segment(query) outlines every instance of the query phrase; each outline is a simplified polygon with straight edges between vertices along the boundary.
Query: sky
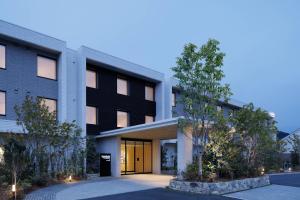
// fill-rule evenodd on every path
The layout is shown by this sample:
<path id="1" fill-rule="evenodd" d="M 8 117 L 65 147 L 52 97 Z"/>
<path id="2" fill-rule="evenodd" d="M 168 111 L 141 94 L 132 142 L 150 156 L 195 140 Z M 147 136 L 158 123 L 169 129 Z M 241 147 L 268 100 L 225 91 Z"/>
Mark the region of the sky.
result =
<path id="1" fill-rule="evenodd" d="M 220 43 L 221 50 L 226 53 L 223 69 L 226 75 L 224 82 L 229 83 L 233 94 L 233 98 L 246 103 L 253 102 L 255 106 L 275 112 L 279 130 L 290 132 L 300 127 L 300 66 L 299 62 L 300 54 L 300 0 L 229 0 L 225 1 L 219 0 L 118 0 L 84 0 L 0 0 L 0 19 L 58 38 L 67 42 L 68 48 L 77 49 L 84 45 L 153 69 L 164 73 L 168 76 L 172 76 L 171 67 L 175 66 L 176 57 L 180 56 L 184 45 L 190 42 L 200 46 L 210 38 L 217 39 Z"/>

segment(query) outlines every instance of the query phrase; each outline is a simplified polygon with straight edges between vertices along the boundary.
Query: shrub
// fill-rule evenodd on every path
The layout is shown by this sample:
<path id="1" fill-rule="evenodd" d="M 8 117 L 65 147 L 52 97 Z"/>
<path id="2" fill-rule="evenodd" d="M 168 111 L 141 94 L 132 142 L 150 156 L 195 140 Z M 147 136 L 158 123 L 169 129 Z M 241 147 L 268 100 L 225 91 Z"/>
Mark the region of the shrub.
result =
<path id="1" fill-rule="evenodd" d="M 49 180 L 49 177 L 46 175 L 42 175 L 44 176 L 39 176 L 33 177 L 32 181 L 32 185 L 35 185 L 41 187 L 46 186 Z"/>
<path id="2" fill-rule="evenodd" d="M 192 163 L 187 165 L 185 172 L 182 173 L 182 175 L 185 180 L 196 181 L 200 180 L 201 178 L 198 174 L 199 167 L 197 163 L 195 162 Z"/>
<path id="3" fill-rule="evenodd" d="M 291 152 L 291 163 L 294 168 L 299 165 L 299 153 L 297 152 L 293 152 L 295 151 Z"/>
<path id="4" fill-rule="evenodd" d="M 0 194 L 0 200 L 6 200 L 10 198 L 10 192 L 8 189 L 4 188 L 1 188 L 0 186 L 0 192 L 1 196 Z"/>
<path id="5" fill-rule="evenodd" d="M 24 191 L 25 191 L 31 188 L 32 186 L 32 180 L 26 179 L 24 180 L 20 183 L 20 184 Z"/>

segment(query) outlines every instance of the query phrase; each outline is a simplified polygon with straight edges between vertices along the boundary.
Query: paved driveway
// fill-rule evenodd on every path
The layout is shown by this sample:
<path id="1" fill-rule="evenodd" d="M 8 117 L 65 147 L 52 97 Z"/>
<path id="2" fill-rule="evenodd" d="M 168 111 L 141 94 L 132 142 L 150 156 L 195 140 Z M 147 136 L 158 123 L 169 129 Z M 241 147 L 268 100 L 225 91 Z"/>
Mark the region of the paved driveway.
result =
<path id="1" fill-rule="evenodd" d="M 281 185 L 297 187 L 300 187 L 300 173 L 293 173 L 295 174 L 291 174 L 279 175 L 281 174 L 275 175 L 271 175 L 270 178 L 272 184 Z"/>
<path id="2" fill-rule="evenodd" d="M 246 200 L 300 200 L 300 174 L 280 174 L 278 175 L 270 175 L 270 180 L 272 185 L 264 187 L 254 189 L 240 192 L 230 194 L 224 196 L 235 198 Z"/>
<path id="3" fill-rule="evenodd" d="M 123 194 L 113 195 L 101 197 L 86 199 L 87 200 L 127 200 L 157 200 L 235 200 L 232 198 L 215 195 L 203 195 L 187 193 L 170 190 L 161 188 L 156 188 L 158 189 L 153 189 L 142 191 L 132 192 Z"/>
<path id="4" fill-rule="evenodd" d="M 73 200 L 78 199 L 101 200 L 118 200 L 122 199 L 137 200 L 141 199 L 148 200 L 162 200 L 167 199 L 177 200 L 181 199 L 190 200 L 223 200 L 233 199 L 256 200 L 300 200 L 300 174 L 271 175 L 270 178 L 272 185 L 264 187 L 230 194 L 223 196 L 194 194 L 172 191 L 164 188 L 168 185 L 171 176 L 155 175 L 150 174 L 148 175 L 143 175 L 123 176 L 120 178 L 115 178 L 101 179 L 93 181 L 88 181 L 72 184 L 54 186 L 37 191 L 28 196 L 27 200 Z"/>
<path id="5" fill-rule="evenodd" d="M 119 200 L 124 199 L 137 200 L 141 199 L 148 200 L 162 200 L 167 199 L 178 200 L 182 199 L 189 200 L 227 200 L 232 199 L 255 200 L 300 200 L 300 174 L 285 174 L 283 175 L 271 175 L 270 178 L 272 185 L 264 187 L 230 194 L 222 196 L 192 194 L 186 193 L 167 190 L 162 188 L 146 190 L 113 195 L 104 196 L 87 199 L 88 200 Z"/>

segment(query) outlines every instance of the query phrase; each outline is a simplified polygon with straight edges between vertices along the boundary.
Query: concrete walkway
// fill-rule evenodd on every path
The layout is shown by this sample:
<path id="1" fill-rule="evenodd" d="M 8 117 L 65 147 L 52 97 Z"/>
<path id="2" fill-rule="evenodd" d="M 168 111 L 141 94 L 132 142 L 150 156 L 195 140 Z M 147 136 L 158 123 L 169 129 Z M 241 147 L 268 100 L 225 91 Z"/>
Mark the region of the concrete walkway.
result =
<path id="1" fill-rule="evenodd" d="M 174 177 L 166 175 L 142 174 L 140 175 L 129 175 L 123 176 L 119 178 L 100 178 L 95 180 L 89 181 L 84 181 L 76 183 L 63 184 L 45 188 L 34 192 L 26 196 L 25 200 L 68 200 L 83 199 L 97 197 L 102 197 L 102 196 L 118 194 L 131 192 L 144 190 L 156 188 L 163 188 L 168 186 L 170 179 Z"/>
<path id="2" fill-rule="evenodd" d="M 142 174 L 144 175 L 132 175 L 124 176 L 121 178 L 106 181 L 102 181 L 83 184 L 76 185 L 68 188 L 61 191 L 56 194 L 56 200 L 70 200 L 90 198 L 95 197 L 99 197 L 109 195 L 118 194 L 136 191 L 158 188 L 166 187 L 169 183 L 171 176 L 155 175 L 150 174 L 148 175 Z"/>

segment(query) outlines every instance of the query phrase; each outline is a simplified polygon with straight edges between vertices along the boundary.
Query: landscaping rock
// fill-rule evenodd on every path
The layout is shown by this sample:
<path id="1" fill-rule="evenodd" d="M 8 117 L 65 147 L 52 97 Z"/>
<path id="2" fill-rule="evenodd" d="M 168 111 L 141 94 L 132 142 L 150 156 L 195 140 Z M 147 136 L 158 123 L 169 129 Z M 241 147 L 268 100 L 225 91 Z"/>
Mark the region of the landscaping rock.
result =
<path id="1" fill-rule="evenodd" d="M 249 178 L 237 180 L 222 182 L 206 183 L 208 182 L 192 182 L 174 179 L 170 181 L 169 188 L 180 191 L 197 193 L 206 194 L 217 194 L 219 195 L 229 193 L 236 192 L 249 189 L 266 186 L 271 184 L 270 183 L 269 176 L 265 176 L 253 178 Z"/>

